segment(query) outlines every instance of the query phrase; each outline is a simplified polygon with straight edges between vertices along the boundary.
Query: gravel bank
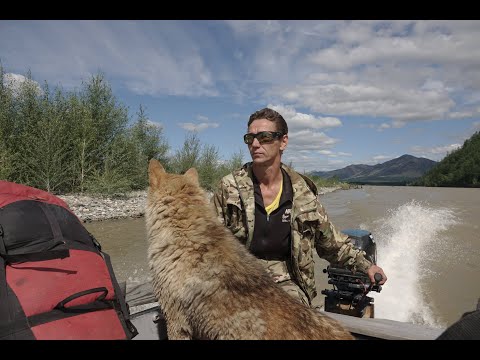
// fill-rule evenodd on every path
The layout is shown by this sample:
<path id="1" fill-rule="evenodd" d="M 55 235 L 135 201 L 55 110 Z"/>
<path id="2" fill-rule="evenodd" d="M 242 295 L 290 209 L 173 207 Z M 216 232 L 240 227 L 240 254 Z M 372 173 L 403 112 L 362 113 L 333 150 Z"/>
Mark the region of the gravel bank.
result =
<path id="1" fill-rule="evenodd" d="M 146 191 L 137 191 L 130 193 L 123 197 L 94 197 L 83 195 L 59 195 L 59 197 L 67 203 L 70 208 L 83 222 L 100 221 L 109 219 L 132 218 L 142 217 L 144 214 L 144 210 L 146 202 Z M 318 188 L 320 195 L 340 189 L 339 187 L 330 187 L 326 188 Z"/>
<path id="2" fill-rule="evenodd" d="M 78 218 L 84 222 L 99 221 L 110 219 L 129 218 L 143 217 L 146 200 L 146 191 L 137 191 L 130 193 L 123 197 L 94 197 L 83 195 L 78 195 L 74 194 L 68 195 L 59 195 L 58 197 L 65 201 Z"/>

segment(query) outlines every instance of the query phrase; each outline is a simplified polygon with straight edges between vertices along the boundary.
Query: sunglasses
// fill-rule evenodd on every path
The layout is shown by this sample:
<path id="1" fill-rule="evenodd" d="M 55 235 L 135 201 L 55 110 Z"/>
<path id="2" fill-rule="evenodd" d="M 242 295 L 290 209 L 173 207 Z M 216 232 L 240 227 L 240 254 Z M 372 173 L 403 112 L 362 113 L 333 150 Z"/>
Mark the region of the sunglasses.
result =
<path id="1" fill-rule="evenodd" d="M 248 133 L 244 135 L 244 140 L 245 144 L 251 145 L 256 137 L 260 144 L 268 143 L 284 135 L 282 132 L 263 131 L 255 134 L 251 133 Z"/>

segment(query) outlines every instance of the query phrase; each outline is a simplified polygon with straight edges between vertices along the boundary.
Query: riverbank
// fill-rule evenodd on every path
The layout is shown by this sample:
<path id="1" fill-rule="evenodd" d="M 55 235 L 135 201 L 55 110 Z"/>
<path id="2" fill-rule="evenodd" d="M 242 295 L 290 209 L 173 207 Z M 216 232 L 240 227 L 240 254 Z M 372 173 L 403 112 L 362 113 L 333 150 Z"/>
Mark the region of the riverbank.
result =
<path id="1" fill-rule="evenodd" d="M 62 195 L 57 196 L 67 203 L 70 208 L 82 222 L 103 221 L 103 220 L 127 218 L 136 218 L 144 216 L 144 212 L 146 201 L 146 191 L 137 191 L 129 193 L 124 196 L 110 197 L 96 197 L 78 194 Z M 335 191 L 340 189 L 340 187 L 325 187 L 318 189 L 320 195 Z"/>
<path id="2" fill-rule="evenodd" d="M 134 191 L 123 196 L 107 197 L 98 196 L 98 197 L 80 194 L 58 195 L 58 197 L 65 201 L 69 207 L 77 216 L 81 221 L 86 222 L 99 221 L 111 219 L 130 218 L 137 218 L 143 216 L 146 202 L 146 191 Z"/>

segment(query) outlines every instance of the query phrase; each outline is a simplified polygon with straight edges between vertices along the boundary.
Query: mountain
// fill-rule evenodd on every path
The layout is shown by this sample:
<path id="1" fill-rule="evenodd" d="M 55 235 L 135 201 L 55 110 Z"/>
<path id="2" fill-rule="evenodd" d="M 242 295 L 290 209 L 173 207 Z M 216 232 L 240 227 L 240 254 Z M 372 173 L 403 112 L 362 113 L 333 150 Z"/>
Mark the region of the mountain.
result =
<path id="1" fill-rule="evenodd" d="M 367 184 L 404 185 L 421 177 L 429 170 L 437 164 L 437 162 L 429 159 L 416 157 L 411 155 L 406 154 L 399 157 L 380 164 L 372 165 L 350 165 L 341 169 L 330 171 L 314 171 L 309 174 L 326 178 L 337 177 L 339 180 L 352 183 Z"/>

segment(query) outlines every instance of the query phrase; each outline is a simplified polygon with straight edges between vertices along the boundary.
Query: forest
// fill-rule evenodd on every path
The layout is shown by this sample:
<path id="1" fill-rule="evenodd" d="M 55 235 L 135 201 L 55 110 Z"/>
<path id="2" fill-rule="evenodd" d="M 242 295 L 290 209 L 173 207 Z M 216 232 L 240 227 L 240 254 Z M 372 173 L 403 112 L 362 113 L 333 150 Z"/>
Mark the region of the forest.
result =
<path id="1" fill-rule="evenodd" d="M 197 168 L 202 186 L 209 190 L 225 175 L 242 164 L 244 155 L 241 150 L 228 160 L 221 159 L 218 149 L 211 145 L 201 143 L 197 133 L 187 133 L 182 147 L 168 157 L 170 146 L 160 126 L 150 121 L 142 104 L 132 119 L 129 115 L 129 109 L 116 98 L 103 74 L 94 75 L 77 90 L 67 92 L 60 87 L 50 88 L 46 82 L 40 86 L 32 78 L 32 74 L 28 71 L 25 81 L 19 82 L 6 77 L 4 69 L 0 64 L 0 150 L 0 179 L 24 184 L 58 194 L 72 193 L 121 194 L 129 191 L 145 189 L 148 183 L 147 172 L 149 158 L 155 158 L 162 162 L 168 172 L 183 173 L 191 167 Z"/>
<path id="2" fill-rule="evenodd" d="M 460 148 L 450 153 L 443 159 L 420 178 L 410 185 L 436 187 L 434 186 L 445 187 L 480 187 L 480 132 L 476 131 L 470 138 L 466 140 Z"/>
<path id="3" fill-rule="evenodd" d="M 167 171 L 181 174 L 193 166 L 197 169 L 202 187 L 208 191 L 214 190 L 222 177 L 243 164 L 248 150 L 235 152 L 230 159 L 222 159 L 218 147 L 202 143 L 197 133 L 193 132 L 186 133 L 182 148 L 172 151 L 162 128 L 150 120 L 144 106 L 140 105 L 134 116 L 129 115 L 129 109 L 114 94 L 104 74 L 93 75 L 88 81 L 82 81 L 78 89 L 67 91 L 58 86 L 52 89 L 45 81 L 41 86 L 34 80 L 30 71 L 25 76 L 26 80 L 20 82 L 8 76 L 0 62 L 0 143 L 0 179 L 23 184 L 58 194 L 81 193 L 108 195 L 121 195 L 131 191 L 144 190 L 148 184 L 147 169 L 149 160 L 154 157 L 161 162 Z M 335 182 L 317 178 L 317 186 L 335 186 Z"/>

